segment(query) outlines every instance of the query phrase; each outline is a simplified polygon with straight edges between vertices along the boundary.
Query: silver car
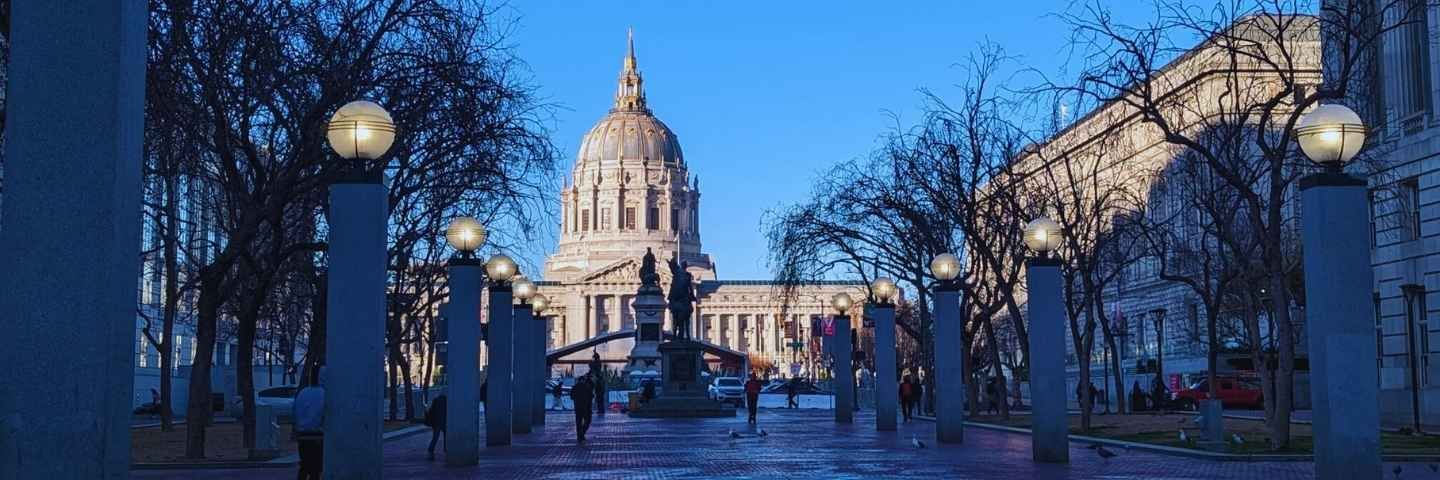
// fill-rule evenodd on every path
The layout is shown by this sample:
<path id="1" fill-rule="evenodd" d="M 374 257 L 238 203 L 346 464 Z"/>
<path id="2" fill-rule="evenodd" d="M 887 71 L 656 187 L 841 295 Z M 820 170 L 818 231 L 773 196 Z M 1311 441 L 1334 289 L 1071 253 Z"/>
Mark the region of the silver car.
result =
<path id="1" fill-rule="evenodd" d="M 714 379 L 707 389 L 707 395 L 710 399 L 724 403 L 734 403 L 737 405 L 743 405 L 744 399 L 744 387 L 742 382 L 739 378 L 733 377 L 719 377 Z"/>

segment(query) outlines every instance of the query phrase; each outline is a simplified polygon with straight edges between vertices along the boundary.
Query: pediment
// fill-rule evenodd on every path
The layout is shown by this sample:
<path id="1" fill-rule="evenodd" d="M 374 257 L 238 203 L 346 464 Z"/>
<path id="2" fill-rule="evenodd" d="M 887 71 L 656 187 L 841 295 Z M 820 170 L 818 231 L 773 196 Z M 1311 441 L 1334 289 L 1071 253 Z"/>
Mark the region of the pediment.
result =
<path id="1" fill-rule="evenodd" d="M 639 273 L 642 261 L 642 257 L 630 257 L 612 263 L 590 273 L 581 278 L 578 283 L 629 284 L 639 285 L 641 281 Z M 668 269 L 661 263 L 656 269 L 659 276 L 661 285 L 668 285 L 672 276 Z"/>

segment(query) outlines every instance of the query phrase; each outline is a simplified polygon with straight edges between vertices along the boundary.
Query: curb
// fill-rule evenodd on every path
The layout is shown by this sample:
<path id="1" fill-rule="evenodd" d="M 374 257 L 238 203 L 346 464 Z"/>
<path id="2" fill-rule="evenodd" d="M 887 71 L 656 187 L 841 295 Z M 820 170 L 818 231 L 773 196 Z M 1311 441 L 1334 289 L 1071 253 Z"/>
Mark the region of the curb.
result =
<path id="1" fill-rule="evenodd" d="M 292 454 L 265 461 L 198 462 L 192 463 L 131 463 L 130 470 L 184 470 L 255 469 L 292 468 L 299 464 L 298 454 Z M 415 425 L 384 433 L 382 437 L 382 442 L 393 441 L 429 431 L 429 427 L 422 425 Z"/>
<path id="2" fill-rule="evenodd" d="M 1070 434 L 1068 438 L 1075 442 L 1113 446 L 1128 450 L 1137 450 L 1170 455 L 1226 462 L 1310 462 L 1314 460 L 1313 455 L 1293 454 L 1239 454 L 1221 453 L 1149 444 Z M 1383 462 L 1426 462 L 1433 463 L 1440 462 L 1440 455 L 1388 454 L 1382 456 Z M 982 429 L 1030 435 L 1030 429 L 976 422 L 966 421 L 966 425 Z M 916 415 L 915 418 L 934 422 L 934 418 Z"/>

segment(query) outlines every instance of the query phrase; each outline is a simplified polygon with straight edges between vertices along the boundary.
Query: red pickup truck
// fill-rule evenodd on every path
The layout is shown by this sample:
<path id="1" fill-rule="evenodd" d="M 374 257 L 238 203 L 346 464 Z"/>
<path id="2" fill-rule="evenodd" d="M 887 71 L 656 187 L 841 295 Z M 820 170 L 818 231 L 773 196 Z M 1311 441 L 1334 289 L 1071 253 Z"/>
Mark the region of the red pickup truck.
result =
<path id="1" fill-rule="evenodd" d="M 1263 408 L 1263 394 L 1258 381 L 1251 379 L 1231 377 L 1219 377 L 1217 380 L 1219 384 L 1217 394 L 1224 408 Z M 1173 393 L 1173 400 L 1186 410 L 1197 410 L 1200 401 L 1208 398 L 1209 390 L 1207 380 L 1203 378 L 1193 385 Z"/>

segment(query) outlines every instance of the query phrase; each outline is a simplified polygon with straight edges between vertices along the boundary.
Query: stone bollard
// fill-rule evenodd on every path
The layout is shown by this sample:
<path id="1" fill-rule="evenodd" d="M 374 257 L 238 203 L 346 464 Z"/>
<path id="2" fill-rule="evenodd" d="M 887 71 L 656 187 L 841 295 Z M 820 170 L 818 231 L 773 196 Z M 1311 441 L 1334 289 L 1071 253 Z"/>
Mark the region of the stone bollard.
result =
<path id="1" fill-rule="evenodd" d="M 280 452 L 279 427 L 272 407 L 267 405 L 255 405 L 255 419 L 256 427 L 254 448 L 250 449 L 249 456 L 250 460 L 265 460 L 277 457 Z"/>

